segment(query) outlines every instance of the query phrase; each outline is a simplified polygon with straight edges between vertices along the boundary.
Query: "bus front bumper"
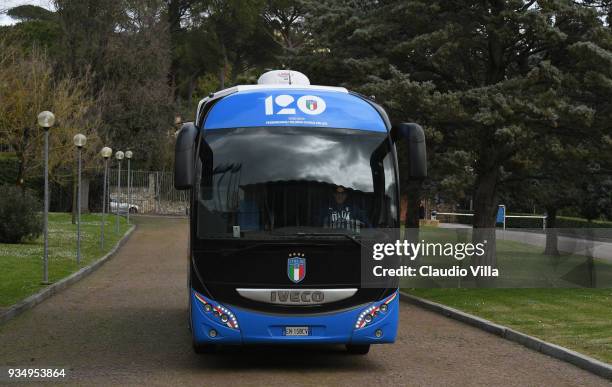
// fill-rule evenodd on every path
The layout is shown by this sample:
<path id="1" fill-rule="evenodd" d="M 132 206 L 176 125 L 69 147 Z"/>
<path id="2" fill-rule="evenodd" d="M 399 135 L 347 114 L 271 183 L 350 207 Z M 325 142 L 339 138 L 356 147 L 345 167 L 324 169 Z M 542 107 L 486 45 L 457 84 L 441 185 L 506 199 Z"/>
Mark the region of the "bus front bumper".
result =
<path id="1" fill-rule="evenodd" d="M 312 316 L 306 315 L 278 315 L 256 312 L 234 307 L 227 307 L 207 298 L 192 290 L 191 305 L 191 317 L 193 337 L 198 344 L 275 344 L 373 344 L 394 342 L 396 337 L 399 313 L 398 292 L 382 300 L 343 311 Z M 287 327 L 308 327 L 308 336 L 289 336 L 285 335 Z"/>

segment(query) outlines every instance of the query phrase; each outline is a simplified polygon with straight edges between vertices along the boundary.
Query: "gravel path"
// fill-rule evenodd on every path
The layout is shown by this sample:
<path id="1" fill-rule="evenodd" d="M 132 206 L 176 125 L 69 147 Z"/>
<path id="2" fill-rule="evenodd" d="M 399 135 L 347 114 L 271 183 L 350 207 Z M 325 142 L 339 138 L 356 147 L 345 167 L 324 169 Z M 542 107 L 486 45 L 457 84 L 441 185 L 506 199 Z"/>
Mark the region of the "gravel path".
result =
<path id="1" fill-rule="evenodd" d="M 181 219 L 135 217 L 139 227 L 119 253 L 94 274 L 0 327 L 0 366 L 29 367 L 66 367 L 70 375 L 65 381 L 86 385 L 131 384 L 164 385 L 350 385 L 354 386 L 385 385 L 493 385 L 540 386 L 611 385 L 606 381 L 578 368 L 452 320 L 407 304 L 401 304 L 399 337 L 395 345 L 373 346 L 368 356 L 350 356 L 340 346 L 322 347 L 264 347 L 228 348 L 215 355 L 198 356 L 193 353 L 186 324 L 187 314 L 187 222 Z"/>

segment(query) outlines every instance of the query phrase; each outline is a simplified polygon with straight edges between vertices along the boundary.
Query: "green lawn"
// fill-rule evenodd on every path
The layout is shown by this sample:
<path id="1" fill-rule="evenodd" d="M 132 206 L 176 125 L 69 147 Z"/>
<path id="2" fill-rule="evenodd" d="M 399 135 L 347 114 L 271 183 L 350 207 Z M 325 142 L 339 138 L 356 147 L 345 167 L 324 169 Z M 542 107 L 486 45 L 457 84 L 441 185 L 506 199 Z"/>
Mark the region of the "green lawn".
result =
<path id="1" fill-rule="evenodd" d="M 504 325 L 522 332 L 594 357 L 608 363 L 612 363 L 612 289 L 409 289 L 408 293 L 450 306 Z"/>
<path id="2" fill-rule="evenodd" d="M 589 269 L 586 257 L 578 255 L 563 255 L 555 259 L 542 254 L 543 248 L 513 241 L 497 239 L 496 249 L 500 277 L 493 286 L 498 288 L 474 288 L 474 283 L 455 279 L 430 281 L 401 281 L 406 292 L 476 315 L 548 341 L 592 356 L 612 364 L 612 264 L 595 259 Z M 471 240 L 471 236 L 464 231 L 430 228 L 422 228 L 421 237 L 427 241 L 455 242 Z M 440 267 L 449 265 L 448 261 L 434 257 L 428 262 Z M 595 278 L 597 289 L 583 287 L 589 285 L 589 278 Z M 466 267 L 469 262 L 463 263 Z"/>
<path id="3" fill-rule="evenodd" d="M 509 288 L 560 288 L 581 287 L 612 288 L 612 261 L 606 261 L 599 259 L 590 260 L 583 255 L 569 254 L 563 254 L 558 257 L 554 257 L 543 255 L 543 248 L 515 241 L 497 239 L 496 246 L 497 267 L 499 271 L 499 277 L 488 287 Z M 470 242 L 472 237 L 470 229 L 445 229 L 433 227 L 423 227 L 420 232 L 419 239 L 429 242 L 449 243 Z M 419 278 L 406 278 L 402 280 L 402 286 L 408 288 L 426 288 L 439 287 L 443 288 L 466 287 L 476 287 L 474 282 L 464 278 Z M 453 266 L 468 268 L 470 264 L 470 258 L 459 261 L 445 256 L 429 256 L 422 262 L 440 268 L 449 268 Z"/>
<path id="4" fill-rule="evenodd" d="M 410 293 L 479 316 L 522 332 L 594 357 L 608 363 L 612 363 L 612 264 L 595 259 L 589 269 L 584 256 L 567 254 L 555 259 L 542 254 L 543 248 L 517 242 L 498 239 L 496 247 L 498 264 L 501 277 L 494 286 L 499 287 L 494 289 L 478 289 L 468 281 L 461 282 L 457 279 L 429 281 L 402 281 L 403 288 Z M 429 227 L 421 229 L 420 237 L 427 241 L 454 242 L 469 241 L 471 237 L 466 230 L 451 230 Z M 429 262 L 441 267 L 458 263 L 433 257 Z M 587 285 L 593 273 L 598 289 L 582 288 Z M 520 287 L 524 289 L 512 289 L 513 285 Z"/>
<path id="5" fill-rule="evenodd" d="M 20 244 L 0 244 L 0 307 L 8 307 L 45 287 L 41 284 L 43 277 L 43 239 L 42 234 L 38 239 Z M 76 225 L 71 224 L 71 213 L 50 213 L 49 218 L 49 282 L 56 282 L 79 269 L 76 263 Z M 124 218 L 121 218 L 119 235 L 115 233 L 115 217 L 107 215 L 106 219 L 105 246 L 103 251 L 100 246 L 101 214 L 82 215 L 81 230 L 81 268 L 107 254 L 129 228 Z"/>

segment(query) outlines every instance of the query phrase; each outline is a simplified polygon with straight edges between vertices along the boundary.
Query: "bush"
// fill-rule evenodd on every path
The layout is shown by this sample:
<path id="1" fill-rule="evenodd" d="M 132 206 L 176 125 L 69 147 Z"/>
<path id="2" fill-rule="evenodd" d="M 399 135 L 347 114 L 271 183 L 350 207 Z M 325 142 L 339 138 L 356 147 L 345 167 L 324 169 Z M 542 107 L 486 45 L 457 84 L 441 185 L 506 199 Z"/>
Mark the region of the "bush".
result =
<path id="1" fill-rule="evenodd" d="M 589 221 L 585 219 L 575 217 L 557 216 L 557 227 L 560 228 L 612 228 L 612 221 L 596 220 Z"/>
<path id="2" fill-rule="evenodd" d="M 24 191 L 20 188 L 9 184 L 0 186 L 0 242 L 7 243 L 19 243 L 26 239 L 35 238 L 41 234 L 42 228 L 41 203 L 28 191 Z"/>
<path id="3" fill-rule="evenodd" d="M 555 228 L 571 229 L 586 228 L 612 228 L 612 221 L 594 220 L 590 222 L 586 219 L 575 217 L 557 216 Z M 542 220 L 533 218 L 506 218 L 506 228 L 519 228 L 542 229 Z M 516 215 L 532 215 L 530 214 L 513 214 Z"/>
<path id="4" fill-rule="evenodd" d="M 12 153 L 0 152 L 0 185 L 5 184 L 15 184 L 16 180 L 17 180 L 18 168 L 19 165 L 17 157 Z"/>

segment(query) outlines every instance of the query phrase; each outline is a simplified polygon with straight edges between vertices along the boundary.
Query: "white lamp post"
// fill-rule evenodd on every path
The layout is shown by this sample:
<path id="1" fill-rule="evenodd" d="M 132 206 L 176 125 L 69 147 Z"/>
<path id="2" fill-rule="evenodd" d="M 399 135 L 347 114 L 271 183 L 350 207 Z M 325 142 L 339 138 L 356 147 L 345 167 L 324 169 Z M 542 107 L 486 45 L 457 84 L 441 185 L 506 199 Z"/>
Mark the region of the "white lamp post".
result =
<path id="1" fill-rule="evenodd" d="M 81 251 L 80 246 L 81 238 L 80 234 L 81 212 L 81 202 L 82 190 L 81 186 L 82 154 L 82 148 L 86 143 L 87 139 L 85 135 L 78 133 L 73 138 L 73 144 L 77 147 L 78 151 L 78 170 L 77 193 L 77 265 L 80 265 L 81 257 Z"/>
<path id="2" fill-rule="evenodd" d="M 38 114 L 38 124 L 44 129 L 44 199 L 43 223 L 44 243 L 43 270 L 43 284 L 49 284 L 48 275 L 48 223 L 49 201 L 48 174 L 48 163 L 49 141 L 49 129 L 55 124 L 55 118 L 54 114 L 48 111 L 44 111 Z"/>
<path id="3" fill-rule="evenodd" d="M 107 183 L 108 165 L 108 161 L 112 154 L 112 149 L 108 147 L 103 147 L 101 151 L 101 155 L 104 159 L 104 169 L 103 192 L 102 214 L 101 231 L 101 249 L 104 249 L 104 239 L 105 221 L 105 217 L 107 198 Z"/>
<path id="4" fill-rule="evenodd" d="M 127 223 L 130 224 L 130 220 L 131 198 L 131 170 L 130 165 L 131 159 L 133 155 L 132 151 L 126 151 L 125 153 L 125 157 L 127 160 L 127 166 L 128 164 L 127 171 L 127 185 L 128 195 L 127 216 Z"/>
<path id="5" fill-rule="evenodd" d="M 119 232 L 119 214 L 121 198 L 120 199 L 121 191 L 121 162 L 124 157 L 124 152 L 120 151 L 115 153 L 115 156 L 118 161 L 117 187 L 116 204 L 116 222 L 115 233 L 118 234 Z"/>

